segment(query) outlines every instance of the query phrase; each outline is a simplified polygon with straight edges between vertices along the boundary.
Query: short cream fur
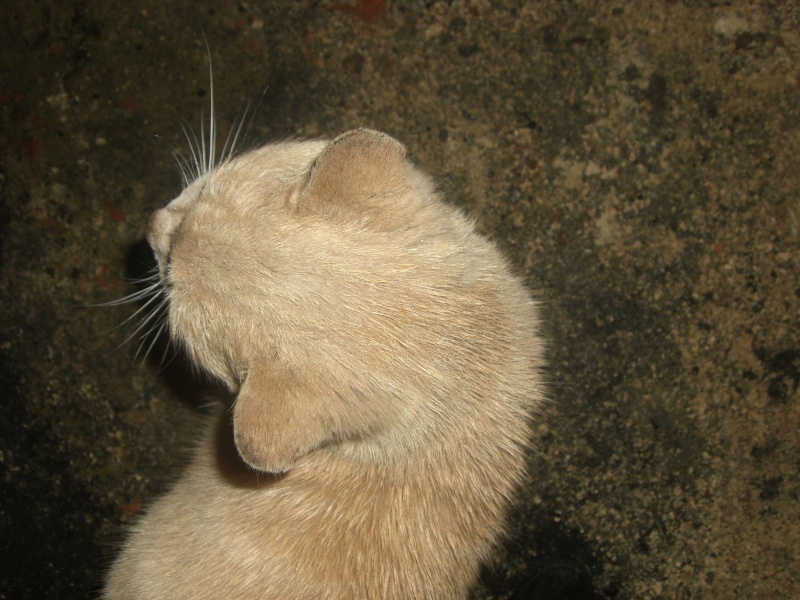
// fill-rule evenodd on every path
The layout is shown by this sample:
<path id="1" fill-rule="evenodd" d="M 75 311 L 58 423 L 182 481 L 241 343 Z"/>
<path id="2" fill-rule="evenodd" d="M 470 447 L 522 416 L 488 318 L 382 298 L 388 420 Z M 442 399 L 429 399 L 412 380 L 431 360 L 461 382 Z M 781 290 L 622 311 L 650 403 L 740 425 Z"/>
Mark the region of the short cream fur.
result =
<path id="1" fill-rule="evenodd" d="M 139 521 L 110 572 L 104 594 L 107 600 L 398 598 L 463 599 L 502 532 L 506 512 L 523 477 L 532 415 L 542 400 L 542 349 L 535 305 L 496 247 L 476 232 L 472 222 L 438 196 L 429 178 L 408 161 L 404 146 L 386 134 L 356 129 L 333 140 L 272 144 L 228 160 L 191 183 L 179 197 L 151 217 L 147 237 L 157 257 L 168 306 L 170 334 L 196 364 L 226 384 L 235 397 L 232 407 L 219 409 L 184 476 Z"/>

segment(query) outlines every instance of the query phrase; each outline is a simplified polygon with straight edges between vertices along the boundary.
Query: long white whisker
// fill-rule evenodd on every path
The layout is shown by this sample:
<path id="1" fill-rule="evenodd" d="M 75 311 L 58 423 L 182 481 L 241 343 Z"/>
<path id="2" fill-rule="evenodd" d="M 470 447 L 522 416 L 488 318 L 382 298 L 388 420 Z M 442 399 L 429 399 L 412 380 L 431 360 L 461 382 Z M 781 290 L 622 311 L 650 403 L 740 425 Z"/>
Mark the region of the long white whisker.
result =
<path id="1" fill-rule="evenodd" d="M 220 161 L 220 165 L 226 162 L 232 149 L 231 136 L 234 131 L 233 129 L 230 129 L 227 136 L 226 136 L 224 144 L 220 154 L 221 158 Z M 229 144 L 231 144 L 231 148 L 229 150 Z M 234 120 L 234 124 L 237 122 Z"/>
<path id="2" fill-rule="evenodd" d="M 99 304 L 96 306 L 115 306 L 130 303 L 155 292 L 161 285 L 160 281 L 152 282 L 144 288 L 128 295 L 120 299 Z M 133 282 L 137 284 L 141 282 Z"/>
<path id="3" fill-rule="evenodd" d="M 178 167 L 181 174 L 182 182 L 184 188 L 190 184 L 189 173 L 187 170 L 188 164 L 183 156 L 179 151 L 175 150 L 170 150 L 171 153 Z"/>
<path id="4" fill-rule="evenodd" d="M 249 100 L 244 112 L 238 120 L 239 122 L 235 130 L 231 129 L 229 132 L 222 150 L 221 157 L 222 162 L 226 162 L 231 158 L 233 154 L 245 121 L 250 104 Z M 232 141 L 231 138 L 231 134 L 234 133 Z"/>
<path id="5" fill-rule="evenodd" d="M 149 326 L 163 316 L 169 303 L 168 300 L 164 294 L 159 293 L 149 300 L 145 305 L 141 307 L 132 315 L 125 320 L 123 324 L 128 322 L 140 313 L 147 311 L 130 336 L 123 343 L 123 345 L 138 335 L 141 331 Z M 159 302 L 148 311 L 148 306 L 155 301 Z"/>
<path id="6" fill-rule="evenodd" d="M 154 293 L 160 286 L 160 282 L 156 282 L 141 290 L 139 290 L 116 300 L 100 303 L 89 304 L 86 306 L 95 307 L 110 307 L 128 304 L 135 302 Z M 142 280 L 143 283 L 148 280 Z"/>
<path id="7" fill-rule="evenodd" d="M 201 145 L 194 130 L 183 118 L 179 116 L 179 122 L 188 145 L 192 160 L 193 168 L 189 171 L 197 178 L 202 177 Z"/>
<path id="8" fill-rule="evenodd" d="M 134 362 L 141 355 L 143 360 L 147 358 L 150 349 L 157 341 L 163 331 L 164 327 L 167 326 L 167 319 L 166 315 L 162 315 L 157 319 L 148 327 L 147 331 L 140 335 L 137 339 L 140 342 L 134 356 Z M 146 343 L 147 345 L 148 338 L 151 338 L 150 344 L 147 351 L 143 354 L 141 353 Z"/>
<path id="9" fill-rule="evenodd" d="M 143 363 L 146 360 L 160 336 L 163 330 L 166 325 L 166 320 L 164 320 L 158 328 L 150 344 L 144 354 L 142 358 Z M 134 360 L 139 356 L 142 346 L 144 345 L 140 346 L 135 355 Z M 148 333 L 152 333 L 155 327 Z"/>
<path id="10" fill-rule="evenodd" d="M 268 84 L 262 92 L 256 105 L 252 112 L 245 131 L 244 137 L 246 138 L 255 117 L 266 94 L 269 88 Z M 248 106 L 249 108 L 249 101 Z"/>
<path id="11" fill-rule="evenodd" d="M 126 324 L 137 317 L 141 313 L 147 310 L 150 305 L 155 301 L 159 301 L 163 304 L 165 300 L 160 293 L 156 294 L 135 311 L 135 312 L 125 319 L 118 327 Z M 157 305 L 157 309 L 162 307 L 161 305 Z M 150 317 L 145 317 L 145 321 Z"/>
<path id="12" fill-rule="evenodd" d="M 208 155 L 205 137 L 204 118 L 201 110 L 200 121 L 200 130 L 199 134 L 200 142 L 200 156 L 201 160 L 200 169 L 200 175 L 207 174 L 209 171 L 207 167 L 208 163 Z"/>
<path id="13" fill-rule="evenodd" d="M 176 354 L 174 351 L 173 355 L 168 362 L 164 362 L 168 352 L 171 346 L 171 340 L 167 339 L 163 353 L 159 363 L 158 373 L 162 372 L 175 358 Z M 162 334 L 160 329 L 158 335 Z"/>
<path id="14" fill-rule="evenodd" d="M 136 328 L 131 335 L 126 338 L 119 347 L 123 346 L 130 342 L 133 338 L 140 339 L 145 339 L 153 330 L 158 324 L 160 319 L 166 320 L 166 316 L 162 314 L 162 310 L 160 306 L 147 316 Z M 140 336 L 139 334 L 144 329 L 148 330 Z"/>
<path id="15" fill-rule="evenodd" d="M 132 283 L 155 282 L 160 281 L 161 277 L 159 269 L 157 265 L 150 268 L 150 275 L 140 278 L 133 279 L 127 280 Z"/>
<path id="16" fill-rule="evenodd" d="M 209 101 L 210 105 L 209 120 L 209 151 L 208 162 L 206 166 L 206 173 L 210 173 L 215 166 L 216 136 L 214 89 L 213 67 L 209 44 L 204 33 L 204 39 L 206 47 L 209 70 L 210 97 Z"/>

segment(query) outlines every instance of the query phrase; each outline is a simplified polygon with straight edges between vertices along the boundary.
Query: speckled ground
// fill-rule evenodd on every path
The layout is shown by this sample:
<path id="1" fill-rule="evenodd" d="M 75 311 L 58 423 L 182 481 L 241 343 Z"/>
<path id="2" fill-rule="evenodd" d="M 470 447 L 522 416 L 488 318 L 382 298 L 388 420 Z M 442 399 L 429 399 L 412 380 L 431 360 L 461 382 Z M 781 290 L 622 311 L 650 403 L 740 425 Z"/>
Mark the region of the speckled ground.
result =
<path id="1" fill-rule="evenodd" d="M 551 404 L 537 428 L 539 444 L 510 538 L 484 576 L 474 598 L 506 598 L 528 581 L 528 598 L 800 598 L 800 442 L 800 88 L 800 6 L 795 2 L 599 2 L 379 1 L 215 2 L 68 0 L 9 4 L 1 11 L 0 104 L 3 141 L 0 180 L 2 239 L 0 414 L 0 598 L 92 598 L 127 524 L 178 473 L 197 420 L 197 389 L 174 363 L 163 374 L 134 358 L 137 343 L 124 344 L 132 307 L 86 307 L 130 292 L 124 279 L 142 274 L 151 259 L 141 240 L 149 213 L 180 191 L 180 178 L 170 150 L 183 147 L 181 119 L 196 127 L 210 100 L 204 34 L 212 51 L 218 121 L 224 130 L 264 93 L 244 145 L 291 136 L 333 135 L 359 124 L 384 130 L 402 140 L 447 193 L 479 219 L 482 229 L 508 252 L 542 303 L 549 343 Z"/>

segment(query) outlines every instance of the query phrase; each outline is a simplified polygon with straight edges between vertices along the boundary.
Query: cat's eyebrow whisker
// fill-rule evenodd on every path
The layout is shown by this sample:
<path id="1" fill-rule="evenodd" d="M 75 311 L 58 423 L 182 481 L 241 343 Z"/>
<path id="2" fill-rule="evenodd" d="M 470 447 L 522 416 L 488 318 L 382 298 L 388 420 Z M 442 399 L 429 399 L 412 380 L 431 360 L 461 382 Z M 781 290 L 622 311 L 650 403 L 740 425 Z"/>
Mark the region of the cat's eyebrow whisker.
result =
<path id="1" fill-rule="evenodd" d="M 233 155 L 247 116 L 250 105 L 249 101 L 243 113 L 238 119 L 238 125 L 235 130 L 235 135 L 233 129 L 230 130 L 227 137 L 221 153 L 221 162 L 225 162 L 230 159 Z M 231 134 L 234 134 L 232 141 L 231 138 Z"/>
<path id="2" fill-rule="evenodd" d="M 188 186 L 191 182 L 189 176 L 190 170 L 191 172 L 190 166 L 186 158 L 176 150 L 171 150 L 171 153 L 180 171 L 184 188 Z"/>
<path id="3" fill-rule="evenodd" d="M 200 161 L 199 176 L 201 176 L 208 173 L 207 167 L 208 155 L 205 138 L 204 117 L 201 110 L 200 123 L 200 130 L 199 134 L 200 142 Z"/>
<path id="4" fill-rule="evenodd" d="M 268 85 L 264 87 L 264 88 L 255 106 L 250 115 L 244 134 L 243 139 L 246 138 L 255 117 L 266 94 L 270 86 Z M 248 104 L 245 111 L 245 115 L 249 108 L 250 104 L 248 100 Z M 236 144 L 236 138 L 233 143 Z M 237 132 L 237 138 L 238 136 L 238 130 Z"/>
<path id="5" fill-rule="evenodd" d="M 206 47 L 209 70 L 209 75 L 210 95 L 209 102 L 210 106 L 209 121 L 209 155 L 205 173 L 210 173 L 215 166 L 216 134 L 215 112 L 214 91 L 213 65 L 210 50 L 207 39 L 204 36 Z"/>
<path id="6" fill-rule="evenodd" d="M 269 86 L 265 86 L 254 108 L 250 111 L 251 103 L 249 100 L 243 112 L 235 129 L 235 134 L 229 148 L 228 141 L 233 128 L 231 129 L 226 140 L 227 154 L 225 152 L 225 148 L 223 148 L 222 159 L 224 161 L 231 159 L 236 151 L 240 136 L 243 142 L 246 138 L 252 125 L 252 124 Z"/>
<path id="7" fill-rule="evenodd" d="M 194 141 L 192 145 L 190 141 L 190 146 L 192 154 L 192 158 L 194 166 L 194 172 L 195 178 L 201 177 L 203 173 L 202 160 L 203 162 L 202 155 L 204 151 L 201 150 L 202 142 L 202 132 L 201 130 L 199 138 L 194 129 L 190 129 L 191 134 Z"/>
<path id="8" fill-rule="evenodd" d="M 191 168 L 189 168 L 189 161 L 184 156 L 182 151 L 172 146 L 169 150 L 182 176 L 183 188 L 187 187 L 191 180 L 189 178 L 189 172 L 191 172 Z M 186 131 L 183 132 L 188 141 L 188 135 L 186 135 Z M 163 140 L 159 135 L 154 136 Z M 182 128 L 183 124 L 181 124 Z"/>
<path id="9" fill-rule="evenodd" d="M 200 142 L 194 130 L 183 118 L 179 116 L 179 120 L 181 128 L 188 145 L 192 161 L 192 167 L 189 171 L 197 178 L 203 175 L 202 170 L 200 152 Z"/>

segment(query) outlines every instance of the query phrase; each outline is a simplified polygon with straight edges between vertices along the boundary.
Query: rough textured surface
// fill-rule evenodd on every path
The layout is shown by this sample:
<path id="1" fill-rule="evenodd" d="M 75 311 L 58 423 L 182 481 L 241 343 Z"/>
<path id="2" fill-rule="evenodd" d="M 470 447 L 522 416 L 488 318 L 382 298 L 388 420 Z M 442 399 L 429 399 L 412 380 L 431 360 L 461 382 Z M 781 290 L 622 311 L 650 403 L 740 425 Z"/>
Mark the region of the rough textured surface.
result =
<path id="1" fill-rule="evenodd" d="M 0 97 L 4 142 L 0 175 L 2 263 L 0 462 L 0 598 L 86 598 L 95 592 L 127 524 L 179 471 L 198 419 L 198 388 L 174 363 L 164 372 L 134 359 L 137 342 L 118 347 L 132 331 L 130 324 L 112 331 L 134 311 L 133 307 L 86 307 L 130 292 L 124 278 L 140 275 L 151 259 L 141 241 L 149 213 L 180 191 L 180 178 L 169 151 L 183 147 L 181 119 L 195 125 L 209 104 L 204 32 L 212 51 L 218 122 L 224 130 L 266 89 L 244 145 L 291 136 L 332 135 L 359 125 L 385 130 L 403 141 L 455 202 L 476 215 L 484 231 L 508 251 L 542 302 L 547 324 L 552 402 L 538 428 L 540 442 L 508 543 L 486 573 L 474 598 L 506 598 L 526 582 L 531 597 L 633 598 L 792 597 L 799 596 L 800 500 L 800 326 L 800 8 L 794 3 L 648 3 L 435 1 L 407 3 L 372 0 L 285 3 L 144 1 L 131 3 L 68 0 L 60 3 L 18 3 L 1 14 Z"/>

